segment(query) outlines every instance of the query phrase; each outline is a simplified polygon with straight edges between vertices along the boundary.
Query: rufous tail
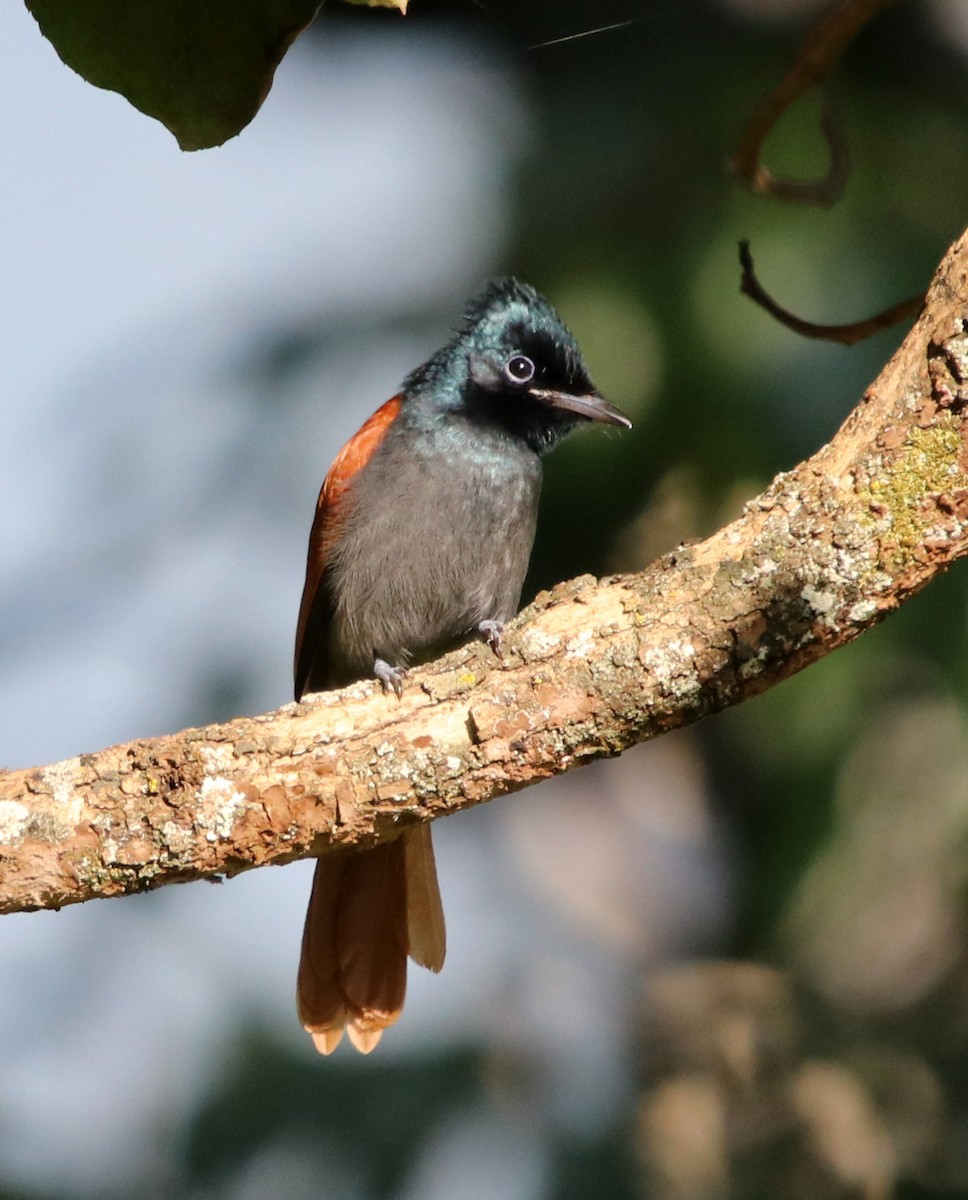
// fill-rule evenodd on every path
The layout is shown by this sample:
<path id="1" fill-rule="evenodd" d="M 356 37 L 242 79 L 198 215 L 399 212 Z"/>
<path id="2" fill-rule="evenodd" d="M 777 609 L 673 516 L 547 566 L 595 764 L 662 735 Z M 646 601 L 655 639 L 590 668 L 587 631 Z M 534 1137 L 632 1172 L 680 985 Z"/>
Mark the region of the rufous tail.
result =
<path id="1" fill-rule="evenodd" d="M 364 852 L 329 856 L 317 863 L 303 935 L 297 986 L 297 1004 L 300 1020 L 321 1053 L 330 1054 L 340 1042 L 345 1029 L 352 1044 L 363 1053 L 368 1053 L 378 1044 L 383 1031 L 399 1018 L 404 1004 L 408 956 L 433 971 L 441 970 L 445 955 L 445 927 L 429 824 L 421 824 L 393 841 Z"/>

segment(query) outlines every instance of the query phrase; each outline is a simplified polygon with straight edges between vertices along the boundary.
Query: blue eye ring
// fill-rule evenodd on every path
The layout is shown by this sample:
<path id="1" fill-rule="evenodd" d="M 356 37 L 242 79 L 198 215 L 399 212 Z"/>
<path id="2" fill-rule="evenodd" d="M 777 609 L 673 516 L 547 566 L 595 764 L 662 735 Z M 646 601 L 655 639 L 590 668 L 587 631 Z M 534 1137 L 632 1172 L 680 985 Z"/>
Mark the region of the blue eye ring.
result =
<path id="1" fill-rule="evenodd" d="M 535 362 L 524 354 L 515 354 L 509 358 L 505 366 L 505 374 L 510 383 L 517 385 L 524 385 L 529 383 L 534 379 L 536 372 Z"/>

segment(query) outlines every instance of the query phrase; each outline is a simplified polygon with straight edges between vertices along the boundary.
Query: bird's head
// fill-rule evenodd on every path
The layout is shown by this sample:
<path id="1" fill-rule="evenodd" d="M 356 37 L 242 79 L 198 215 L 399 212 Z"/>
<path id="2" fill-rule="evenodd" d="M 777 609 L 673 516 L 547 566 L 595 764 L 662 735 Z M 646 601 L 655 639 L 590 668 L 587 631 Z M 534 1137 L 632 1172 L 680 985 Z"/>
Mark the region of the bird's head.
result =
<path id="1" fill-rule="evenodd" d="M 443 406 L 481 424 L 495 425 L 525 440 L 537 453 L 549 449 L 580 421 L 632 426 L 628 418 L 598 394 L 585 367 L 578 344 L 553 307 L 531 287 L 512 278 L 491 281 L 466 307 L 463 322 L 454 340 L 406 381 L 409 388 L 434 385 Z"/>

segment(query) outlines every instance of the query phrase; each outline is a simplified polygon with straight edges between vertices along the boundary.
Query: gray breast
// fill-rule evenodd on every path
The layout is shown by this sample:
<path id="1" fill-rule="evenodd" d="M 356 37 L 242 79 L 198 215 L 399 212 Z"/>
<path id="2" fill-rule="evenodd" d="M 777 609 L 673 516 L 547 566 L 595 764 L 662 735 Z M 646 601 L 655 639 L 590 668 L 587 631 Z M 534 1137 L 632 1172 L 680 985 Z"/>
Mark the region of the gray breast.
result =
<path id="1" fill-rule="evenodd" d="M 483 620 L 508 620 L 517 610 L 533 543 L 541 476 L 540 460 L 525 444 L 476 429 L 472 438 L 456 441 L 450 432 L 406 439 L 389 436 L 355 479 L 341 516 L 340 547 L 327 568 L 334 613 L 327 654 L 335 675 L 350 678 L 370 674 L 375 656 L 395 665 L 427 660 L 467 637 Z"/>

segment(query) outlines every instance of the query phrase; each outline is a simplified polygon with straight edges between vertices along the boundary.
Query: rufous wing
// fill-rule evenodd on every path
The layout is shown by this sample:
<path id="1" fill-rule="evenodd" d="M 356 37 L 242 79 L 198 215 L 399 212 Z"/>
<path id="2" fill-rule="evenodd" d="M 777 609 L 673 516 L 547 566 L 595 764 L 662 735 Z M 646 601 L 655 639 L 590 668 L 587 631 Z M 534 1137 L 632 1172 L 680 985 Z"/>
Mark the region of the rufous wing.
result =
<path id="1" fill-rule="evenodd" d="M 353 478 L 370 460 L 398 415 L 402 404 L 402 395 L 397 395 L 380 407 L 344 446 L 332 464 L 320 491 L 309 541 L 306 575 L 297 624 L 294 661 L 295 698 L 299 700 L 306 691 L 317 654 L 325 642 L 327 630 L 332 617 L 332 603 L 323 584 L 327 561 L 340 534 L 340 511 Z M 317 663 L 317 673 L 325 678 L 325 667 L 320 671 Z"/>

